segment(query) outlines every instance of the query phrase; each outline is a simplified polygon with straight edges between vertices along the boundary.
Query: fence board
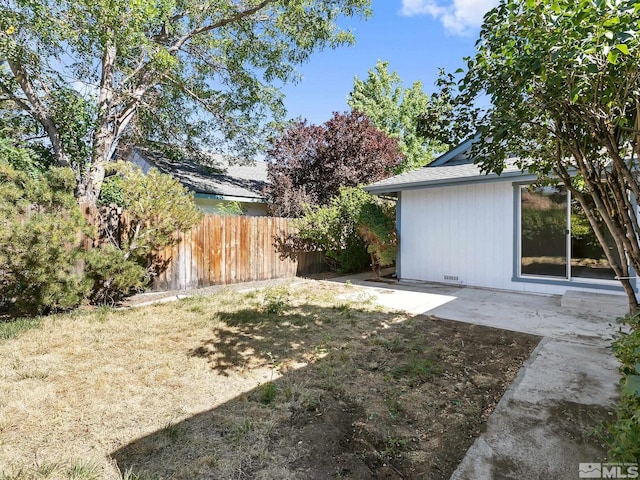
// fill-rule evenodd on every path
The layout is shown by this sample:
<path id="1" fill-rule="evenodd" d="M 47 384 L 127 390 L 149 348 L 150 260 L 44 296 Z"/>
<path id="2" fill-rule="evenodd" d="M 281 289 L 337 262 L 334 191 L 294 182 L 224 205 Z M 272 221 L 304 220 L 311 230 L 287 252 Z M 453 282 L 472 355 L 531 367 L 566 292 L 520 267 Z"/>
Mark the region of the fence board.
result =
<path id="1" fill-rule="evenodd" d="M 295 259 L 281 258 L 274 245 L 274 236 L 291 233 L 295 231 L 288 219 L 272 217 L 260 217 L 204 215 L 201 223 L 195 226 L 191 231 L 177 234 L 178 242 L 156 253 L 160 264 L 165 264 L 165 269 L 155 278 L 152 288 L 157 291 L 183 289 L 258 280 L 290 277 L 321 272 L 327 269 L 320 252 L 299 252 Z M 98 225 L 104 212 L 94 207 L 82 205 L 82 211 L 86 219 L 93 225 Z M 119 229 L 123 229 L 127 223 L 126 214 L 118 213 Z M 98 247 L 89 237 L 82 240 L 86 249 Z"/>

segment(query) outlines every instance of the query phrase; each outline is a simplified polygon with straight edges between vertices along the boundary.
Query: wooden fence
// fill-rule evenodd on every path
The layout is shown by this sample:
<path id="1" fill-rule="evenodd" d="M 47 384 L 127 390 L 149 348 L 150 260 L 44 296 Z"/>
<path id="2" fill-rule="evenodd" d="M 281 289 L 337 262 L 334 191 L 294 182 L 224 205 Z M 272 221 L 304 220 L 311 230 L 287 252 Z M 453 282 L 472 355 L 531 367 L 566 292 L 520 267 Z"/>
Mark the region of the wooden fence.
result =
<path id="1" fill-rule="evenodd" d="M 274 236 L 293 232 L 293 228 L 286 218 L 205 215 L 201 223 L 188 232 L 180 234 L 180 242 L 160 253 L 161 259 L 167 261 L 169 267 L 155 279 L 153 290 L 174 290 L 223 284 L 292 277 L 324 271 L 326 267 L 319 252 L 299 252 L 294 259 L 281 257 L 274 245 Z"/>
<path id="2" fill-rule="evenodd" d="M 166 266 L 155 279 L 151 288 L 155 291 L 176 290 L 270 279 L 285 278 L 322 272 L 328 269 L 321 252 L 296 252 L 295 258 L 284 258 L 276 249 L 274 240 L 276 236 L 295 232 L 295 228 L 290 224 L 290 219 L 274 217 L 224 216 L 207 214 L 203 216 L 202 221 L 188 232 L 179 234 L 179 242 L 157 253 L 159 262 Z M 97 208 L 84 205 L 80 207 L 88 221 L 97 226 L 108 222 L 119 231 L 124 221 L 121 211 L 99 212 Z M 94 244 L 90 239 L 84 238 L 85 248 L 94 248 Z"/>

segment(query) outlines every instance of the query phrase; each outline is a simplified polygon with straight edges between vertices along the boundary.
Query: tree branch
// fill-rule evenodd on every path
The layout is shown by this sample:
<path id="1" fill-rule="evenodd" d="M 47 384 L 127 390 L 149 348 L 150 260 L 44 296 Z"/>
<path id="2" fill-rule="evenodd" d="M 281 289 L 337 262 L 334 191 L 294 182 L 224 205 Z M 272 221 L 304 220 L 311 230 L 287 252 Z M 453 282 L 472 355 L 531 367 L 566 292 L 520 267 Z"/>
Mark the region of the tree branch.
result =
<path id="1" fill-rule="evenodd" d="M 23 110 L 30 115 L 34 117 L 32 109 L 25 101 L 26 100 L 21 99 L 14 94 L 4 83 L 0 82 L 0 91 L 4 92 L 7 96 L 6 99 L 15 103 L 19 108 Z"/>
<path id="2" fill-rule="evenodd" d="M 172 54 L 176 53 L 181 47 L 186 42 L 193 37 L 224 26 L 250 16 L 261 10 L 269 4 L 274 2 L 274 0 L 263 0 L 255 6 L 251 8 L 237 12 L 229 17 L 220 20 L 212 24 L 200 27 L 192 30 L 176 41 L 168 50 Z"/>
<path id="3" fill-rule="evenodd" d="M 128 76 L 125 80 L 130 81 L 137 75 L 141 75 L 136 87 L 131 94 L 128 102 L 116 118 L 115 135 L 116 141 L 128 126 L 142 98 L 148 90 L 156 72 L 150 67 L 150 63 L 147 62 L 143 65 L 139 65 L 133 73 Z M 182 46 L 192 38 L 202 34 L 238 21 L 254 14 L 276 0 L 263 0 L 253 7 L 237 12 L 233 15 L 222 19 L 212 24 L 200 27 L 192 30 L 184 35 L 168 48 L 168 52 L 172 55 L 176 55 Z M 178 14 L 169 20 L 176 21 L 183 17 L 183 14 Z"/>
<path id="4" fill-rule="evenodd" d="M 8 58 L 6 60 L 8 65 L 20 87 L 25 94 L 26 98 L 31 107 L 24 110 L 43 126 L 48 135 L 52 145 L 58 166 L 62 166 L 67 167 L 71 166 L 70 162 L 66 154 L 58 131 L 46 107 L 41 101 L 30 78 L 30 77 L 24 66 Z M 23 101 L 17 102 L 20 107 L 27 106 Z"/>

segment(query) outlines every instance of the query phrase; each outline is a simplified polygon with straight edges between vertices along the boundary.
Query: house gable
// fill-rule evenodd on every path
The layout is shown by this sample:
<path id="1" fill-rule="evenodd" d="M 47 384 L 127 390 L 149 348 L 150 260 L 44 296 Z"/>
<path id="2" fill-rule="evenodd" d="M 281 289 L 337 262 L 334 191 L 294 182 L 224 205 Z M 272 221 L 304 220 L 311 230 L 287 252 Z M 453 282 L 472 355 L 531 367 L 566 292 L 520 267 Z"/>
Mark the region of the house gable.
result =
<path id="1" fill-rule="evenodd" d="M 402 191 L 423 188 L 468 183 L 502 181 L 508 179 L 520 178 L 520 180 L 533 181 L 536 177 L 520 170 L 516 158 L 510 158 L 506 160 L 504 169 L 499 175 L 492 172 L 483 172 L 479 164 L 469 154 L 472 145 L 479 140 L 477 136 L 469 139 L 437 158 L 427 166 L 388 178 L 364 187 L 364 190 L 374 194 L 394 194 Z"/>

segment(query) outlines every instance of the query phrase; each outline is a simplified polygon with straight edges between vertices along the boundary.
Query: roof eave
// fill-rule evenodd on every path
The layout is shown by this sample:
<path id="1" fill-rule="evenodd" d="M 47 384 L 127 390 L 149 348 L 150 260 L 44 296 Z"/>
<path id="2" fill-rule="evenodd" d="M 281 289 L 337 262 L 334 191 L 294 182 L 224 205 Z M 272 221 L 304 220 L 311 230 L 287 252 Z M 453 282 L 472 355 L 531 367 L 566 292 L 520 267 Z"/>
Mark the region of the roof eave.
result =
<path id="1" fill-rule="evenodd" d="M 199 192 L 194 194 L 195 199 L 209 199 L 214 200 L 235 201 L 247 203 L 269 203 L 265 197 L 257 197 L 239 196 L 218 194 L 208 193 L 203 193 Z"/>
<path id="2" fill-rule="evenodd" d="M 402 191 L 426 188 L 432 188 L 442 186 L 451 186 L 464 184 L 490 182 L 500 181 L 515 178 L 519 178 L 523 181 L 535 180 L 538 176 L 518 171 L 513 172 L 506 172 L 500 175 L 493 173 L 485 175 L 453 178 L 410 182 L 392 185 L 371 185 L 363 187 L 365 191 L 377 195 L 394 193 Z"/>

